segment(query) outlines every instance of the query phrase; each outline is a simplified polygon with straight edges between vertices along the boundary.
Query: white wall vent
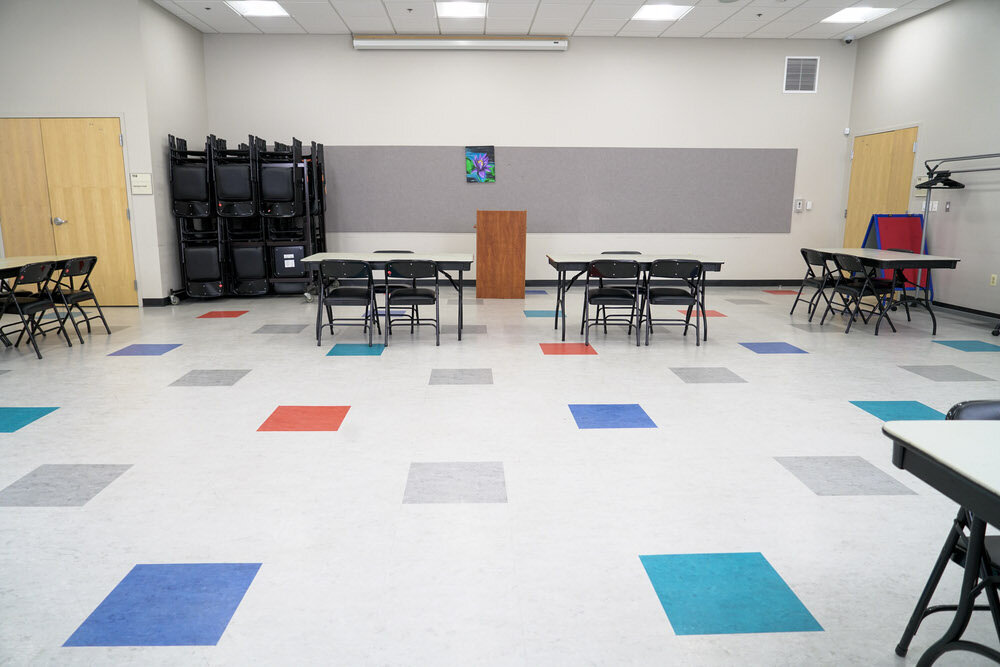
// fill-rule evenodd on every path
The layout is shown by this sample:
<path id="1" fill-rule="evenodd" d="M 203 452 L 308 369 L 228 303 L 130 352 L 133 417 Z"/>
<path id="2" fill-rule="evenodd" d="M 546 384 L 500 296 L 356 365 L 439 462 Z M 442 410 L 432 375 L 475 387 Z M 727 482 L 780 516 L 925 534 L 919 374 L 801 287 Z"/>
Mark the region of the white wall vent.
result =
<path id="1" fill-rule="evenodd" d="M 784 93 L 815 93 L 817 89 L 819 61 L 819 57 L 786 57 L 785 62 Z"/>

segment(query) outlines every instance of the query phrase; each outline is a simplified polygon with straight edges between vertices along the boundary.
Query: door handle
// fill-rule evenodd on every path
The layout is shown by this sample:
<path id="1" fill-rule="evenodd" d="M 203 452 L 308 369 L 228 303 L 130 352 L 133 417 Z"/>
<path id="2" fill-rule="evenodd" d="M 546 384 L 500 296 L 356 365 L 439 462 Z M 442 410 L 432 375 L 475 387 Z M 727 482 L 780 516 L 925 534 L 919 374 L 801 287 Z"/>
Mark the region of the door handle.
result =
<path id="1" fill-rule="evenodd" d="M 69 221 L 58 217 L 56 217 L 52 219 L 52 224 L 57 226 L 65 224 Z"/>

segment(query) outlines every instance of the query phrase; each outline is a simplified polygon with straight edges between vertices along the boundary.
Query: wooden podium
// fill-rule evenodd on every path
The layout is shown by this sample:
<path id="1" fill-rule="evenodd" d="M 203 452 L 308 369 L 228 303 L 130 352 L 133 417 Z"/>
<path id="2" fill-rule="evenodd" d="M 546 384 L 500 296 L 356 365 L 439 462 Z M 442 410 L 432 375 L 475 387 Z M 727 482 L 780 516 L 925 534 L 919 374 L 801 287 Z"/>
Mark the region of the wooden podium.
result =
<path id="1" fill-rule="evenodd" d="M 478 210 L 477 214 L 476 235 L 476 298 L 523 299 L 525 287 L 526 225 L 526 211 L 488 211 Z"/>

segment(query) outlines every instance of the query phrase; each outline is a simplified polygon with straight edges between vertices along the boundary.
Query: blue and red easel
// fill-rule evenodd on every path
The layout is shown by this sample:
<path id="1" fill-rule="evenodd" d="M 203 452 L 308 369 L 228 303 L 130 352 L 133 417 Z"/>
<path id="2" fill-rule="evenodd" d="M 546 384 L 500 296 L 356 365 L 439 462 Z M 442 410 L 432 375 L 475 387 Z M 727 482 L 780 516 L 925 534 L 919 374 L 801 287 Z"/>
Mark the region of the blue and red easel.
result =
<path id="1" fill-rule="evenodd" d="M 876 214 L 871 217 L 862 246 L 863 248 L 908 250 L 920 254 L 927 254 L 927 245 L 925 240 L 923 249 L 920 248 L 924 221 L 922 214 Z M 907 269 L 903 271 L 907 283 L 898 288 L 904 290 L 917 289 L 919 273 L 919 289 L 928 289 L 933 300 L 933 284 L 929 270 Z M 890 270 L 882 270 L 883 278 L 892 278 Z"/>

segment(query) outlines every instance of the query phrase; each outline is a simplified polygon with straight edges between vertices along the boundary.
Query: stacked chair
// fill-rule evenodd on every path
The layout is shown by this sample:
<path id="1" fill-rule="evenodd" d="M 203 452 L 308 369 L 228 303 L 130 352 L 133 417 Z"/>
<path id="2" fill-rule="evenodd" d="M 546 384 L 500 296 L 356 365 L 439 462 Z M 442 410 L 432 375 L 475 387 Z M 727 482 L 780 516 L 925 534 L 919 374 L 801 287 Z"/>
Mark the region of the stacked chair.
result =
<path id="1" fill-rule="evenodd" d="M 314 274 L 301 263 L 302 257 L 325 250 L 325 171 L 322 144 L 312 142 L 306 155 L 300 140 L 293 138 L 290 145 L 275 141 L 269 151 L 265 140 L 251 135 L 246 142 L 229 149 L 226 140 L 212 136 L 207 137 L 204 150 L 190 151 L 185 140 L 170 136 L 170 178 L 174 213 L 177 223 L 184 288 L 170 294 L 174 304 L 180 291 L 192 297 L 244 296 L 301 293 L 309 298 Z"/>

